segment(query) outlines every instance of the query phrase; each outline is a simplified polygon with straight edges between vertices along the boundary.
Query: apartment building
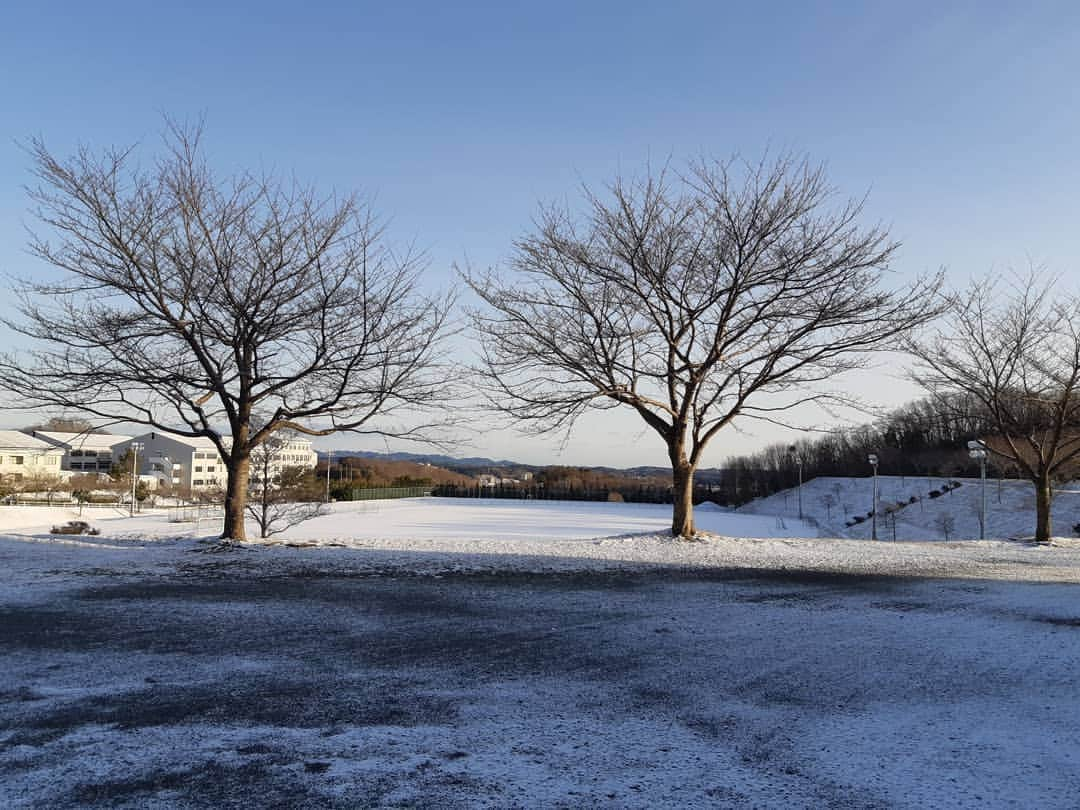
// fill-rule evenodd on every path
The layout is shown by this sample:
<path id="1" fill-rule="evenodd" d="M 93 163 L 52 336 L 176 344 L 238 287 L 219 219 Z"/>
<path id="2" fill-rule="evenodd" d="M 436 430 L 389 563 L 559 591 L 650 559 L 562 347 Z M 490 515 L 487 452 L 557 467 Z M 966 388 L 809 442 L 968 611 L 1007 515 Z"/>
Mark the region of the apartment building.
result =
<path id="1" fill-rule="evenodd" d="M 133 437 L 113 434 L 85 432 L 80 433 L 34 430 L 32 436 L 63 450 L 61 469 L 76 474 L 92 473 L 109 474 L 113 464 L 121 457 L 122 452 L 116 452 L 117 447 L 130 442 Z"/>
<path id="2" fill-rule="evenodd" d="M 64 451 L 41 439 L 15 430 L 0 430 L 0 480 L 52 476 L 59 476 Z"/>

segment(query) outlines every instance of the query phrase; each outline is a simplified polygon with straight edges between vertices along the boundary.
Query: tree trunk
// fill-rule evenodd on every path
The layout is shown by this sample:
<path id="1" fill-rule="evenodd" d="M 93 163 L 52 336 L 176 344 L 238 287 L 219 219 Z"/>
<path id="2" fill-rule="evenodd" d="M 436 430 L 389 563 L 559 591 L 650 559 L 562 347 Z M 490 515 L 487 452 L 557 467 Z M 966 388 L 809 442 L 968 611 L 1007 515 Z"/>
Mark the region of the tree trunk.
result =
<path id="1" fill-rule="evenodd" d="M 225 520 L 221 539 L 242 542 L 246 540 L 245 527 L 245 516 L 248 484 L 250 471 L 250 459 L 248 455 L 237 451 L 235 446 L 231 453 L 231 459 L 227 466 L 228 476 L 225 506 Z"/>
<path id="2" fill-rule="evenodd" d="M 1037 522 L 1035 541 L 1042 543 L 1049 542 L 1052 532 L 1052 519 L 1051 515 L 1052 495 L 1051 483 L 1048 476 L 1042 475 L 1035 481 Z"/>
<path id="3" fill-rule="evenodd" d="M 673 461 L 673 514 L 672 533 L 674 537 L 691 538 L 695 532 L 693 521 L 693 504 L 692 500 L 694 468 L 680 452 L 676 452 Z"/>

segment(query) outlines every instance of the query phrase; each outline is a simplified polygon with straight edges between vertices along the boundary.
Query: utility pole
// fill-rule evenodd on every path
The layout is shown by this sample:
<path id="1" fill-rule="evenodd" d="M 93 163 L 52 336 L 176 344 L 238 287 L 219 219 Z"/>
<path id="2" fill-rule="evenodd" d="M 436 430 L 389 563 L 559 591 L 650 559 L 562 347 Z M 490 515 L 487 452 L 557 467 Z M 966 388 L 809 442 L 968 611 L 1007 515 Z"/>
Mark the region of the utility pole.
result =
<path id="1" fill-rule="evenodd" d="M 873 470 L 873 493 L 872 516 L 872 540 L 877 540 L 877 518 L 878 496 L 878 479 L 877 475 L 878 465 L 878 457 L 875 453 L 868 456 L 868 461 L 871 465 Z"/>
<path id="2" fill-rule="evenodd" d="M 138 453 L 143 447 L 142 443 L 138 442 L 133 442 L 131 446 L 132 452 L 132 475 L 131 498 L 129 516 L 134 517 L 136 500 L 136 489 L 138 477 L 138 472 L 137 459 Z"/>

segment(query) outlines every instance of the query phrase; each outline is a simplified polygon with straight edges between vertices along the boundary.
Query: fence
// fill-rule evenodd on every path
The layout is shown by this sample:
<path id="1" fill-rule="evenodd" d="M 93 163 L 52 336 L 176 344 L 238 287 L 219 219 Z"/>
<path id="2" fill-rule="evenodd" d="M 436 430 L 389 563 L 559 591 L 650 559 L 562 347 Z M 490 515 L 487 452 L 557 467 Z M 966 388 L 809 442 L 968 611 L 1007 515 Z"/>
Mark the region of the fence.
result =
<path id="1" fill-rule="evenodd" d="M 168 520 L 172 523 L 198 523 L 208 520 L 222 520 L 224 516 L 224 506 L 220 504 L 194 504 L 170 507 L 168 511 Z"/>
<path id="2" fill-rule="evenodd" d="M 461 486 L 452 484 L 435 486 L 431 494 L 438 497 L 463 498 L 484 498 L 530 500 L 585 501 L 603 501 L 620 500 L 631 503 L 658 503 L 669 504 L 673 501 L 671 488 L 640 485 L 618 485 L 592 488 L 532 485 Z M 716 490 L 708 485 L 694 486 L 692 496 L 695 503 L 711 500 L 720 500 Z"/>
<path id="3" fill-rule="evenodd" d="M 355 501 L 408 498 L 415 497 L 426 497 L 432 495 L 432 487 L 392 487 L 388 488 L 354 488 L 349 491 L 349 500 Z"/>
<path id="4" fill-rule="evenodd" d="M 73 499 L 66 499 L 59 497 L 50 500 L 43 498 L 23 498 L 15 496 L 9 496 L 0 501 L 0 505 L 11 506 L 30 506 L 53 507 L 113 509 L 121 508 L 126 510 L 130 504 L 126 502 L 122 503 L 115 499 L 108 501 L 91 502 L 87 501 L 80 503 Z"/>

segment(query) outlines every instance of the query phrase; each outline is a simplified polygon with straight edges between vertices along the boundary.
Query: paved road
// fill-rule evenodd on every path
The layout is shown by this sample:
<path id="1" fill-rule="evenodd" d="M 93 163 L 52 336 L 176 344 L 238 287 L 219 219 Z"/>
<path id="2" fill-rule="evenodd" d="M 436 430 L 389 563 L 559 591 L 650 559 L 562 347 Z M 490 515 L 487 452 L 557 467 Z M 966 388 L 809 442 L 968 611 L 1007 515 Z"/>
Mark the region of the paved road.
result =
<path id="1" fill-rule="evenodd" d="M 528 574 L 419 576 L 304 573 L 234 579 L 226 566 L 216 575 L 121 575 L 101 570 L 34 599 L 0 603 L 0 805 L 7 807 L 530 807 L 786 806 L 790 807 L 1075 806 L 1080 792 L 1080 586 L 753 573 Z"/>

